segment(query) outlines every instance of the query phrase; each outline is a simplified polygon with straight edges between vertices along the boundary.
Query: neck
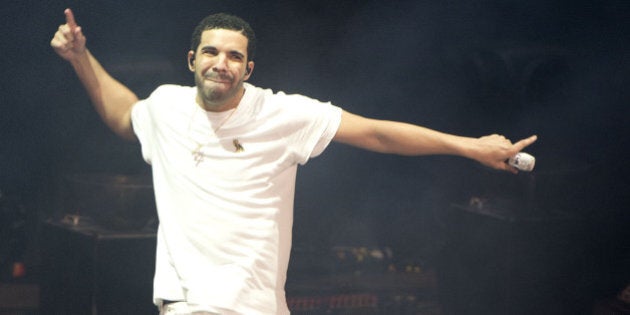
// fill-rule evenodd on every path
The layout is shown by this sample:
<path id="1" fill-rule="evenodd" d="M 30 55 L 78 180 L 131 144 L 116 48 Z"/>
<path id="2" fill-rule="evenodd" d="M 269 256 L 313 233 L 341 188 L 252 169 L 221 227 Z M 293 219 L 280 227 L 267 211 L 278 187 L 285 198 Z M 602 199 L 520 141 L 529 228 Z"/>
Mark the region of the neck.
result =
<path id="1" fill-rule="evenodd" d="M 245 87 L 240 87 L 242 88 L 231 97 L 227 99 L 220 101 L 215 101 L 204 99 L 201 94 L 202 93 L 197 93 L 196 101 L 198 105 L 202 108 L 207 111 L 214 112 L 221 112 L 230 110 L 236 108 L 240 103 L 243 97 L 245 92 Z"/>

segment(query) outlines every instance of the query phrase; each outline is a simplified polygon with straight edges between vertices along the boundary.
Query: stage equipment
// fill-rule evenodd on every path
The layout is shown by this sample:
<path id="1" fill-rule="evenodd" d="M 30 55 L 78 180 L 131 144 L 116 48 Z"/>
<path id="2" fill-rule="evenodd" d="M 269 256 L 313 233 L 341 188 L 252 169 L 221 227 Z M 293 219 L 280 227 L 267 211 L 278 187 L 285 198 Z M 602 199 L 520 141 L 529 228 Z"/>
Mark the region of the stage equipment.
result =
<path id="1" fill-rule="evenodd" d="M 123 231 L 104 228 L 95 224 L 89 219 L 83 217 L 78 222 L 51 220 L 44 223 L 42 230 L 42 276 L 40 314 L 157 314 L 157 309 L 152 303 L 152 283 L 155 267 L 155 257 L 156 235 L 155 231 Z"/>
<path id="2" fill-rule="evenodd" d="M 61 217 L 65 217 L 76 223 L 84 218 L 91 220 L 100 227 L 105 229 L 137 231 L 157 228 L 157 217 L 154 194 L 150 175 L 127 175 L 113 174 L 87 173 L 85 174 L 72 174 L 65 177 L 65 188 L 62 192 L 63 206 Z"/>

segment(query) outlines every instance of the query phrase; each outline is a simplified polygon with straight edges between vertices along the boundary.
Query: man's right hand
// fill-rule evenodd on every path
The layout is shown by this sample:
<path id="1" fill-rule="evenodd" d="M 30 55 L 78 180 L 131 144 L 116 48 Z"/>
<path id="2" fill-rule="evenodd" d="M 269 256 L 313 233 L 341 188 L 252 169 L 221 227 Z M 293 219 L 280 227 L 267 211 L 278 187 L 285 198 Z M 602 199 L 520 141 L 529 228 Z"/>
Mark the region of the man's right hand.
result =
<path id="1" fill-rule="evenodd" d="M 66 24 L 61 25 L 51 41 L 51 47 L 65 60 L 69 61 L 88 94 L 96 110 L 106 124 L 118 135 L 131 141 L 136 139 L 131 122 L 131 110 L 134 104 L 138 102 L 137 96 L 124 85 L 112 77 L 101 65 L 86 47 L 86 39 L 80 28 L 76 23 L 71 9 L 65 9 Z"/>
<path id="2" fill-rule="evenodd" d="M 66 9 L 64 12 L 66 19 L 66 24 L 60 25 L 51 42 L 51 45 L 57 54 L 67 61 L 71 61 L 75 59 L 86 51 L 86 39 L 81 30 L 81 27 L 77 25 L 73 14 L 70 9 Z"/>

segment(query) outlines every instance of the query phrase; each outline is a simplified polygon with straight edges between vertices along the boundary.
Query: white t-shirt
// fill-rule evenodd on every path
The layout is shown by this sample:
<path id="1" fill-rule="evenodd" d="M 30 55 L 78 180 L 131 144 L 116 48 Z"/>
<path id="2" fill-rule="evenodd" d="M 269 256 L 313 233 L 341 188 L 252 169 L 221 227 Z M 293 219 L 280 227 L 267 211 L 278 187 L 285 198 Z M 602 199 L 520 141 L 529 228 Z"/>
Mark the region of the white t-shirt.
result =
<path id="1" fill-rule="evenodd" d="M 163 84 L 150 97 L 137 103 L 131 112 L 134 130 L 141 143 L 143 158 L 151 165 L 159 219 L 156 270 L 154 282 L 154 302 L 158 305 L 164 300 L 185 300 L 192 311 L 218 311 L 239 314 L 289 314 L 284 289 L 291 245 L 295 183 L 297 166 L 320 154 L 331 141 L 341 122 L 341 108 L 302 96 L 271 92 L 245 83 L 245 93 L 238 107 L 232 112 L 213 113 L 204 111 L 195 102 L 197 88 Z"/>

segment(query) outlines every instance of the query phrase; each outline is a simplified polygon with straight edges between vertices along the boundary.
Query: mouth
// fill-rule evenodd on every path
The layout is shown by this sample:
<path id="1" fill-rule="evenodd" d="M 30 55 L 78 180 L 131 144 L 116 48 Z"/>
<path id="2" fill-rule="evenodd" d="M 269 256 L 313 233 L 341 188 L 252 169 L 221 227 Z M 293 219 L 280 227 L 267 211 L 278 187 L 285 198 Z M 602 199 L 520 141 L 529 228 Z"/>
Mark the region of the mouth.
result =
<path id="1" fill-rule="evenodd" d="M 206 78 L 207 81 L 209 81 L 217 83 L 229 83 L 232 81 L 224 80 L 217 79 L 211 78 Z"/>
<path id="2" fill-rule="evenodd" d="M 226 76 L 209 75 L 205 75 L 204 78 L 206 80 L 211 81 L 217 83 L 231 83 L 232 81 L 232 79 Z"/>

